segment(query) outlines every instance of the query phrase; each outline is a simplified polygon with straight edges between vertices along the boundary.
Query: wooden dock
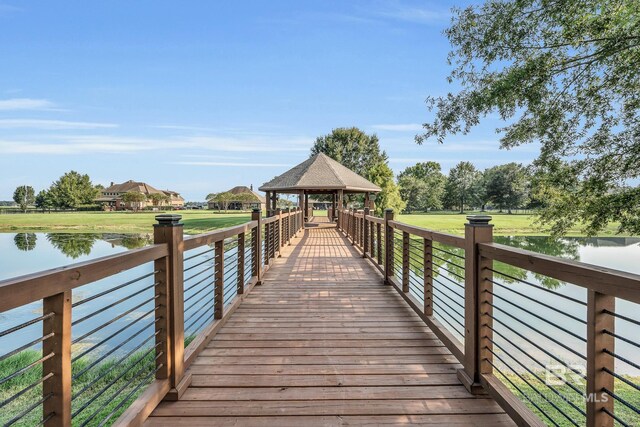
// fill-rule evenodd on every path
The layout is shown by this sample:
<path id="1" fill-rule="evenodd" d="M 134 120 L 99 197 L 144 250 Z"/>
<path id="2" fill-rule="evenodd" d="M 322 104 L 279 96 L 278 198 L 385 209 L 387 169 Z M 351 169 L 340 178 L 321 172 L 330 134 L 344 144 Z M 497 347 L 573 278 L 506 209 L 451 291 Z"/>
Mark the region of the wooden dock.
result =
<path id="1" fill-rule="evenodd" d="M 336 228 L 322 226 L 307 227 L 303 236 L 294 240 L 272 264 L 261 285 L 254 288 L 190 367 L 193 381 L 179 401 L 161 403 L 146 421 L 149 426 L 245 425 L 303 426 L 312 425 L 386 425 L 409 424 L 460 426 L 499 426 L 514 425 L 513 421 L 495 401 L 485 395 L 473 396 L 457 379 L 456 372 L 461 366 L 451 353 L 391 286 L 382 284 L 382 277 Z"/>

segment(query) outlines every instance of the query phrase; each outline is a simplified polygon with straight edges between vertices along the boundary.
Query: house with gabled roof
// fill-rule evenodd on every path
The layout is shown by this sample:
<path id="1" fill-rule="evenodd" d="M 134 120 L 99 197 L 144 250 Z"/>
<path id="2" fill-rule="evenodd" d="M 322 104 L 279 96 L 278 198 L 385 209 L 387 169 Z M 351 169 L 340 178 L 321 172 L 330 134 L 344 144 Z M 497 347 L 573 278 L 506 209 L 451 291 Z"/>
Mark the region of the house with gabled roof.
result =
<path id="1" fill-rule="evenodd" d="M 110 186 L 102 190 L 101 195 L 96 200 L 97 203 L 102 204 L 106 210 L 117 210 L 138 209 L 155 206 L 153 200 L 153 194 L 161 194 L 167 197 L 167 201 L 158 205 L 158 207 L 165 207 L 180 208 L 184 206 L 184 200 L 179 193 L 169 190 L 159 190 L 147 183 L 130 180 L 120 184 L 111 183 Z M 136 192 L 145 195 L 146 200 L 142 202 L 124 202 L 122 196 L 129 192 Z"/>

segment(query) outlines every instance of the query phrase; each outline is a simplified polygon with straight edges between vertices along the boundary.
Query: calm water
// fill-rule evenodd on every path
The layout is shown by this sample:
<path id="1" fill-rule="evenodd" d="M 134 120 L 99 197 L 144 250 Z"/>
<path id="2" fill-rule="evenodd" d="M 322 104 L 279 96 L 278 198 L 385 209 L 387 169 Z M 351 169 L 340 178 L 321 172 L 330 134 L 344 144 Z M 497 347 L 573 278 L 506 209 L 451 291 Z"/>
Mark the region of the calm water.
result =
<path id="1" fill-rule="evenodd" d="M 566 316 L 541 307 L 513 291 L 532 297 L 537 301 L 561 308 L 563 312 L 585 319 L 585 307 L 522 283 L 526 281 L 582 301 L 586 301 L 586 291 L 580 287 L 561 283 L 507 266 L 496 265 L 495 269 L 507 276 L 494 275 L 494 280 L 505 287 L 494 286 L 494 304 L 504 311 L 494 310 L 495 319 L 504 321 L 516 332 L 500 329 L 525 351 L 546 363 L 553 362 L 530 342 L 517 336 L 517 332 L 539 344 L 546 339 L 523 324 L 533 325 L 540 331 L 583 354 L 585 345 L 580 340 L 547 324 L 541 317 L 583 337 L 586 327 Z M 153 243 L 150 235 L 130 234 L 48 233 L 0 233 L 0 280 L 133 249 Z M 151 317 L 143 318 L 153 307 L 152 275 L 119 291 L 73 308 L 73 321 L 80 319 L 135 292 L 136 296 L 74 326 L 74 339 L 96 330 L 73 349 L 77 352 L 100 343 L 101 353 L 114 346 L 126 351 L 140 340 L 131 338 L 140 328 L 149 327 L 142 336 L 152 331 Z M 538 252 L 630 272 L 640 274 L 640 238 L 568 238 L 556 240 L 546 237 L 496 237 L 497 242 Z M 458 309 L 455 301 L 462 302 L 453 291 L 458 290 L 453 282 L 461 282 L 456 276 L 465 274 L 452 264 L 439 261 L 442 267 L 435 273 L 441 284 L 434 283 L 434 296 L 436 303 Z M 75 303 L 103 290 L 152 273 L 152 265 L 148 264 L 75 290 L 72 295 Z M 41 303 L 35 303 L 0 314 L 0 331 L 38 316 L 42 313 Z M 0 338 L 0 348 L 15 348 L 41 335 L 41 323 L 16 333 Z M 616 310 L 637 320 L 640 316 L 637 305 L 618 300 Z M 579 359 L 570 351 L 547 342 L 544 348 L 551 348 L 565 361 L 580 363 Z M 616 321 L 616 333 L 637 340 L 637 331 L 624 322 Z M 616 351 L 636 361 L 634 347 L 616 342 Z M 196 271 L 214 264 L 205 260 L 213 254 L 209 253 L 185 263 L 185 267 L 204 262 Z M 109 341 L 111 335 L 136 319 L 138 323 Z M 439 253 L 445 260 L 463 265 L 464 261 L 451 255 Z M 640 375 L 629 367 L 618 363 L 618 370 L 633 375 Z M 124 317 L 103 327 L 111 318 L 126 312 Z M 461 329 L 454 319 L 445 317 L 452 325 L 451 330 Z M 421 271 L 411 275 L 420 284 Z M 514 322 L 506 313 L 513 315 L 524 323 Z M 453 253 L 456 249 L 442 248 Z M 501 343 L 508 350 L 509 343 Z M 419 290 L 415 296 L 421 297 Z"/>

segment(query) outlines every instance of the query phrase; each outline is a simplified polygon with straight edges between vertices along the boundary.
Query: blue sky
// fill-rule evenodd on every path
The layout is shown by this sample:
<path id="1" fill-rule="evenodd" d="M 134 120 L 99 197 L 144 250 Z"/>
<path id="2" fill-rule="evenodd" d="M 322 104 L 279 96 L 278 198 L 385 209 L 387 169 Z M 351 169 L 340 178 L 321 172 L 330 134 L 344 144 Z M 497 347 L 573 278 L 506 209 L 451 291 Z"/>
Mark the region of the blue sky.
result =
<path id="1" fill-rule="evenodd" d="M 442 32 L 449 22 L 451 6 L 467 4 L 461 1 L 240 1 L 111 1 L 107 2 L 0 0 L 0 200 L 10 200 L 17 185 L 28 184 L 40 191 L 71 168 L 90 175 L 95 183 L 121 182 L 130 179 L 144 181 L 159 188 L 180 191 L 187 200 L 203 200 L 207 193 L 225 190 L 236 185 L 259 185 L 308 157 L 313 140 L 337 127 L 354 126 L 378 135 L 396 173 L 418 161 L 439 160 L 445 172 L 460 160 L 471 160 L 480 168 L 511 161 L 529 163 L 538 153 L 533 146 L 498 152 L 497 119 L 491 116 L 469 135 L 450 138 L 443 146 L 431 141 L 418 147 L 413 138 L 430 116 L 423 101 L 429 95 L 442 95 L 456 88 L 445 81 L 450 69 L 445 60 L 450 47 Z"/>

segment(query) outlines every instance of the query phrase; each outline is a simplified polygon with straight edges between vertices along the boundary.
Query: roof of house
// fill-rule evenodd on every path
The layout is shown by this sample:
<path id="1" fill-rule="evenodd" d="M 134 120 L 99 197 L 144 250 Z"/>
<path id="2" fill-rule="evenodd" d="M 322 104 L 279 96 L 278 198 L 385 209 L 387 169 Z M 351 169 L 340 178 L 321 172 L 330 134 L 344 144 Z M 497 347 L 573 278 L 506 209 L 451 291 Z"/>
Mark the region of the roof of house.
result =
<path id="1" fill-rule="evenodd" d="M 123 183 L 111 185 L 111 186 L 102 190 L 102 192 L 117 193 L 124 193 L 132 191 L 140 192 L 146 195 L 157 193 L 165 193 L 143 182 L 138 182 L 130 180 Z"/>
<path id="2" fill-rule="evenodd" d="M 323 153 L 319 153 L 266 183 L 259 188 L 262 191 L 288 191 L 311 190 L 341 190 L 355 192 L 380 192 L 381 188 L 331 158 Z"/>

